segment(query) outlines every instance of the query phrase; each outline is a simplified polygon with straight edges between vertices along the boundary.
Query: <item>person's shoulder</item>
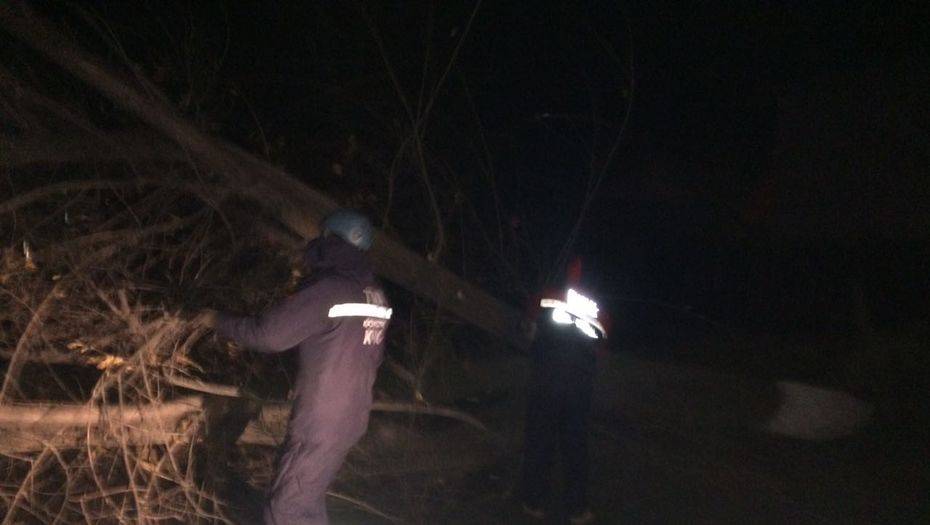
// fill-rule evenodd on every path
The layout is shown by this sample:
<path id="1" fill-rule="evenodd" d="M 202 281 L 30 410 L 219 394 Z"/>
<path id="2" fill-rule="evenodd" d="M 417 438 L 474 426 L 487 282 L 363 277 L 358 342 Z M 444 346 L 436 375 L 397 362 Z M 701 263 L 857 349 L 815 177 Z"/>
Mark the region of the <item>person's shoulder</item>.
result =
<path id="1" fill-rule="evenodd" d="M 326 277 L 323 287 L 331 293 L 346 297 L 355 297 L 361 294 L 366 290 L 378 290 L 383 296 L 383 290 L 379 283 L 373 280 L 369 281 L 356 279 L 350 276 L 335 273 Z"/>
<path id="2" fill-rule="evenodd" d="M 322 295 L 341 295 L 348 292 L 352 285 L 344 278 L 334 273 L 327 273 L 315 275 L 303 282 L 297 292 L 298 295 L 313 296 L 318 297 Z"/>

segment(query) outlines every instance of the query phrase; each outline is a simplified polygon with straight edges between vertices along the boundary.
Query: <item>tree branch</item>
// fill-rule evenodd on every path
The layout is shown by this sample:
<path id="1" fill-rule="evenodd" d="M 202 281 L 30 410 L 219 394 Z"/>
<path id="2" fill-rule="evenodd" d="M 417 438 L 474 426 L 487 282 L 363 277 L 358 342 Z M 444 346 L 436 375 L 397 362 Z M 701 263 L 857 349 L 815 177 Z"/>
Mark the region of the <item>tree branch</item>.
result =
<path id="1" fill-rule="evenodd" d="M 333 199 L 309 187 L 284 171 L 250 155 L 237 147 L 210 137 L 182 119 L 161 97 L 145 97 L 74 43 L 63 37 L 49 24 L 40 18 L 21 0 L 10 0 L 0 4 L 0 26 L 37 50 L 49 59 L 102 93 L 117 105 L 168 137 L 199 162 L 211 167 L 235 188 L 248 188 L 249 196 L 277 215 L 280 221 L 304 238 L 317 236 L 319 220 L 339 206 Z M 379 274 L 416 294 L 429 299 L 485 331 L 519 348 L 526 347 L 527 341 L 519 326 L 521 316 L 518 310 L 504 304 L 450 272 L 414 253 L 395 240 L 379 232 L 370 253 Z"/>

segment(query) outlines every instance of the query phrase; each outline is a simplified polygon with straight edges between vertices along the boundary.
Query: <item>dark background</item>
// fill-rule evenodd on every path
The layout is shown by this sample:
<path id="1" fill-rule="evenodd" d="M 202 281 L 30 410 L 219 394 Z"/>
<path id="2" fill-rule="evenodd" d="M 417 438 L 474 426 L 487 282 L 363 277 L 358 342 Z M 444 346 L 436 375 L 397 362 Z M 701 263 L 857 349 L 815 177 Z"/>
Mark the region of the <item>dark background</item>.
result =
<path id="1" fill-rule="evenodd" d="M 394 156 L 412 128 L 398 91 L 415 107 L 424 108 L 434 86 L 441 83 L 423 129 L 431 180 L 447 230 L 442 262 L 515 304 L 560 273 L 560 266 L 572 252 L 585 257 L 585 275 L 617 322 L 616 350 L 839 385 L 860 393 L 919 388 L 928 335 L 928 124 L 927 9 L 920 3 L 631 2 L 507 2 L 501 3 L 355 2 L 96 2 L 92 11 L 119 39 L 123 47 L 192 119 L 285 166 L 289 171 L 382 219 L 383 225 L 425 254 L 438 245 L 414 160 Z M 388 172 L 395 173 L 395 186 L 389 199 Z"/>

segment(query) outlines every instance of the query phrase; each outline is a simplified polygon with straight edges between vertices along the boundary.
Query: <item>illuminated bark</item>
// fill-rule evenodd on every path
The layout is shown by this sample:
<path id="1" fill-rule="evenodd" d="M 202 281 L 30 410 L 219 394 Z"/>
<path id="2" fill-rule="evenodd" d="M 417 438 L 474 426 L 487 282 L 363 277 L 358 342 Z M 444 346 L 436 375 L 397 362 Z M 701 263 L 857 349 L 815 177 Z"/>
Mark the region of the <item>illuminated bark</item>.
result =
<path id="1" fill-rule="evenodd" d="M 280 221 L 301 238 L 311 238 L 317 235 L 320 220 L 339 206 L 332 198 L 309 187 L 281 169 L 257 158 L 237 147 L 205 134 L 179 116 L 163 97 L 145 97 L 98 60 L 61 35 L 45 21 L 40 19 L 24 2 L 12 1 L 0 5 L 0 26 L 31 46 L 51 60 L 98 91 L 124 110 L 135 116 L 172 141 L 199 163 L 214 169 L 234 188 L 249 195 L 276 215 Z M 518 347 L 526 345 L 524 333 L 519 328 L 520 313 L 440 266 L 409 250 L 396 240 L 379 231 L 371 252 L 378 273 L 383 277 L 435 303 L 490 334 Z"/>

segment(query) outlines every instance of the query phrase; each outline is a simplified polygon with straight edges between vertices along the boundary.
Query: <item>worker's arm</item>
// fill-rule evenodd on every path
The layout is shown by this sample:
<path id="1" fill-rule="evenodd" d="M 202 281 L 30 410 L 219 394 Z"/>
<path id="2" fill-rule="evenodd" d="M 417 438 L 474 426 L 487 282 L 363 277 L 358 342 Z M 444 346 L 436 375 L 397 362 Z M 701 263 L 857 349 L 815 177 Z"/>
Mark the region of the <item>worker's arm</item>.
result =
<path id="1" fill-rule="evenodd" d="M 328 315 L 329 298 L 324 286 L 318 284 L 302 290 L 278 303 L 259 316 L 239 316 L 223 313 L 216 314 L 215 330 L 217 334 L 255 351 L 271 353 L 284 351 L 311 337 L 324 333 L 332 328 L 332 322 Z"/>

